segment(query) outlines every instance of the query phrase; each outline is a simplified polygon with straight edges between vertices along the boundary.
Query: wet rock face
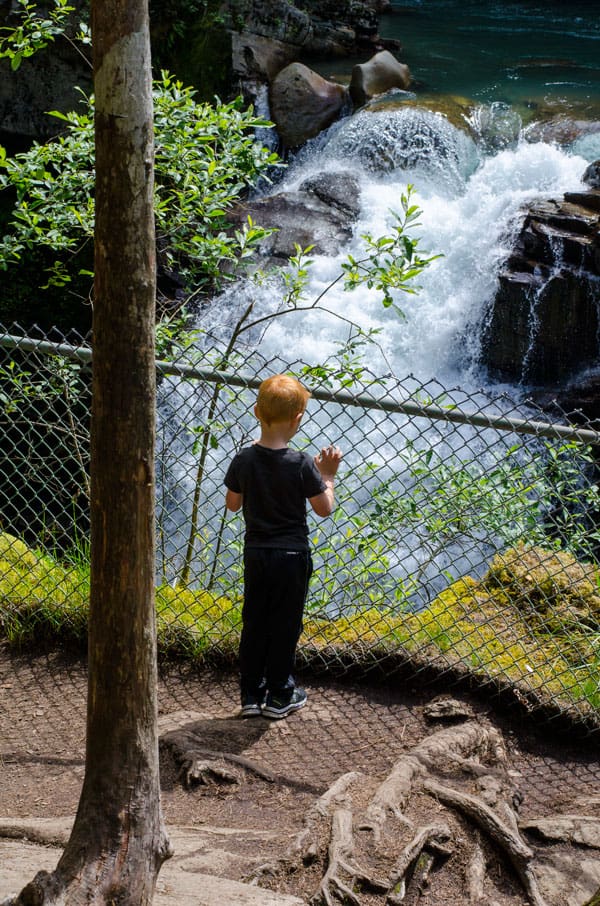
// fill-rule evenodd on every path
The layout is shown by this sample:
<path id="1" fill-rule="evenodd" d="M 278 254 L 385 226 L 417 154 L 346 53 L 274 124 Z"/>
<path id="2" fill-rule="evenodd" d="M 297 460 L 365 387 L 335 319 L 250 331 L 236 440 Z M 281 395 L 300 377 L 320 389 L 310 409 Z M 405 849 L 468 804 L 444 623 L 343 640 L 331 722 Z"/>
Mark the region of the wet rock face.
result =
<path id="1" fill-rule="evenodd" d="M 336 255 L 352 235 L 353 223 L 360 209 L 360 185 L 351 173 L 342 171 L 318 174 L 305 180 L 295 192 L 281 192 L 254 201 L 240 204 L 228 213 L 228 220 L 236 227 L 243 226 L 249 214 L 254 222 L 277 231 L 261 243 L 261 254 L 275 264 L 281 264 L 296 254 L 296 243 L 305 248 L 312 245 L 314 254 Z"/>
<path id="2" fill-rule="evenodd" d="M 528 206 L 513 252 L 499 276 L 499 286 L 485 331 L 483 350 L 484 363 L 494 377 L 536 387 L 555 386 L 597 363 L 599 354 L 600 260 L 600 189 L 568 193 L 560 200 L 541 200 Z"/>
<path id="3" fill-rule="evenodd" d="M 75 86 L 79 86 L 88 95 L 92 90 L 92 71 L 83 58 L 67 40 L 61 40 L 39 51 L 33 57 L 24 59 L 17 71 L 12 71 L 9 58 L 0 59 L 0 142 L 28 146 L 33 139 L 44 141 L 62 132 L 65 124 L 50 115 L 46 111 L 55 110 L 67 111 L 80 109 L 82 96 Z M 19 21 L 10 3 L 0 2 L 0 28 L 15 28 Z M 81 0 L 74 0 L 73 6 L 81 5 Z"/>
<path id="4" fill-rule="evenodd" d="M 289 148 L 300 146 L 326 128 L 338 118 L 346 102 L 346 91 L 342 86 L 328 81 L 301 63 L 292 63 L 281 71 L 274 80 L 271 87 L 271 114 L 279 135 L 285 146 Z"/>

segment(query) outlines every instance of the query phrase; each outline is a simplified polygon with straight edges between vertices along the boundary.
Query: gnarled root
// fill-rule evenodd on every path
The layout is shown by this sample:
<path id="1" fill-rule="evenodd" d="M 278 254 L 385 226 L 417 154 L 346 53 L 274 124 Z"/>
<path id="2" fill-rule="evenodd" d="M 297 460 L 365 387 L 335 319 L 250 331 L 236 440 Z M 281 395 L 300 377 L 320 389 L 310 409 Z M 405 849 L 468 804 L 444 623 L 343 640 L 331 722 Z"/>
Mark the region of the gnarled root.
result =
<path id="1" fill-rule="evenodd" d="M 386 847 L 399 833 L 399 824 L 412 828 L 407 812 L 411 797 L 415 792 L 436 798 L 440 804 L 459 811 L 472 822 L 475 839 L 472 848 L 464 902 L 476 906 L 485 900 L 486 862 L 482 833 L 506 856 L 528 896 L 531 906 L 546 906 L 532 869 L 533 853 L 520 836 L 515 812 L 517 791 L 513 788 L 502 737 L 493 727 L 473 719 L 459 725 L 448 726 L 431 734 L 398 759 L 389 774 L 375 789 L 355 825 L 373 834 L 371 845 L 357 858 L 358 843 L 363 847 L 366 840 L 354 837 L 352 787 L 362 776 L 354 773 L 344 774 L 307 812 L 303 828 L 294 839 L 279 867 L 301 862 L 307 865 L 323 856 L 322 838 L 325 818 L 330 821 L 327 863 L 318 890 L 311 901 L 313 905 L 333 906 L 340 903 L 361 906 L 361 891 L 381 894 L 386 906 L 417 906 L 431 882 L 431 873 L 451 856 L 457 844 L 450 825 L 440 821 L 416 828 L 394 863 L 392 854 L 377 847 L 385 833 Z M 436 781 L 433 776 L 453 774 L 472 777 L 479 794 L 471 795 L 455 790 Z M 379 865 L 382 860 L 389 866 L 389 877 L 385 880 L 369 875 L 373 843 L 380 851 L 374 854 Z M 360 792 L 361 801 L 366 793 L 363 782 Z M 263 866 L 263 872 L 277 870 L 270 866 Z M 354 796 L 354 806 L 359 798 L 358 790 Z"/>
<path id="2" fill-rule="evenodd" d="M 509 858 L 533 906 L 547 906 L 538 889 L 537 882 L 531 866 L 533 853 L 514 829 L 506 824 L 480 799 L 441 785 L 430 780 L 426 780 L 423 785 L 424 789 L 445 804 L 456 808 L 476 823 Z"/>
<path id="3" fill-rule="evenodd" d="M 486 871 L 486 865 L 483 850 L 479 838 L 478 833 L 475 846 L 469 862 L 469 867 L 466 879 L 468 887 L 468 903 L 474 906 L 479 906 L 484 900 L 484 886 Z"/>
<path id="4" fill-rule="evenodd" d="M 178 776 L 184 776 L 185 780 L 185 785 L 189 788 L 196 784 L 207 785 L 215 783 L 222 783 L 239 784 L 241 778 L 238 772 L 228 769 L 225 764 L 213 759 L 205 759 L 191 758 L 182 763 Z"/>
<path id="5" fill-rule="evenodd" d="M 489 774 L 489 767 L 483 768 L 474 758 L 486 758 L 502 764 L 506 758 L 501 738 L 497 731 L 473 720 L 457 726 L 448 727 L 430 735 L 412 749 L 410 753 L 401 757 L 389 775 L 378 788 L 366 812 L 364 820 L 359 829 L 372 831 L 377 843 L 380 839 L 382 828 L 389 814 L 408 823 L 403 813 L 414 786 L 432 768 L 439 772 L 454 770 L 458 767 L 465 771 L 469 766 L 475 774 L 479 769 Z"/>
<path id="6" fill-rule="evenodd" d="M 349 806 L 349 787 L 364 777 L 360 772 L 348 772 L 337 779 L 320 798 L 315 801 L 305 815 L 303 827 L 294 838 L 283 857 L 276 862 L 263 864 L 253 871 L 252 875 L 247 879 L 249 883 L 257 883 L 261 876 L 275 876 L 283 870 L 288 869 L 300 860 L 304 865 L 308 865 L 317 859 L 319 852 L 319 842 L 318 827 L 322 819 L 330 817 L 333 806 Z"/>
<path id="7" fill-rule="evenodd" d="M 403 901 L 406 893 L 408 877 L 414 872 L 417 861 L 422 860 L 420 883 L 422 885 L 427 883 L 428 876 L 436 856 L 447 858 L 453 850 L 447 845 L 451 837 L 451 832 L 447 825 L 429 825 L 420 829 L 414 838 L 403 850 L 390 877 L 389 887 L 393 892 L 388 895 L 387 902 L 388 906 L 395 906 Z M 424 851 L 427 855 L 422 859 Z"/>
<path id="8" fill-rule="evenodd" d="M 244 756 L 229 752 L 214 750 L 200 745 L 195 730 L 184 727 L 184 728 L 168 732 L 161 737 L 161 747 L 169 749 L 175 762 L 179 765 L 179 776 L 183 778 L 187 788 L 196 784 L 221 783 L 240 783 L 243 775 L 234 769 L 228 769 L 224 763 L 232 764 L 269 782 L 275 782 L 271 772 L 262 768 Z"/>
<path id="9" fill-rule="evenodd" d="M 353 818 L 351 810 L 339 808 L 333 814 L 331 839 L 328 851 L 328 866 L 320 885 L 319 890 L 312 902 L 316 904 L 323 902 L 328 906 L 334 906 L 334 898 L 342 902 L 349 902 L 356 906 L 360 906 L 360 900 L 352 889 L 358 885 L 376 892 L 386 892 L 389 888 L 389 882 L 369 877 L 354 861 Z M 342 880 L 342 874 L 348 875 L 348 884 Z"/>

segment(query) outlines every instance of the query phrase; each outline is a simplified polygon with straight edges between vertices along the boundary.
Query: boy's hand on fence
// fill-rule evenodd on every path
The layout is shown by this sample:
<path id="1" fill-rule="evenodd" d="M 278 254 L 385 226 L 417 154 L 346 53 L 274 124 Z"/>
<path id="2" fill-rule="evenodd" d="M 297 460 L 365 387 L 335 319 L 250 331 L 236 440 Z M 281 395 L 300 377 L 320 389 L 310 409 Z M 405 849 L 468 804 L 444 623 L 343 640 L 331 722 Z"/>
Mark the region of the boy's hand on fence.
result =
<path id="1" fill-rule="evenodd" d="M 330 446 L 322 448 L 321 452 L 313 459 L 323 478 L 335 476 L 343 456 L 341 449 L 331 444 Z"/>

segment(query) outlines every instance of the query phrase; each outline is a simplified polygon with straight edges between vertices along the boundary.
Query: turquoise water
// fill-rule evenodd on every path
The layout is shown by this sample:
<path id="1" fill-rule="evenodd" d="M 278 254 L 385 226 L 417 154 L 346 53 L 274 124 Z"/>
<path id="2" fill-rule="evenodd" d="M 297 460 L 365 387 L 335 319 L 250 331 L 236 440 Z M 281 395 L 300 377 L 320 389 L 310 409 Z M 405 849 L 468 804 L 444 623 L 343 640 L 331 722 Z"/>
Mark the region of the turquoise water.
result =
<path id="1" fill-rule="evenodd" d="M 485 104 L 500 101 L 519 108 L 525 120 L 529 109 L 532 117 L 563 112 L 588 119 L 600 119 L 600 0 L 574 0 L 570 3 L 534 0 L 509 0 L 501 3 L 494 0 L 403 0 L 393 5 L 393 12 L 380 17 L 381 37 L 398 39 L 403 47 L 395 55 L 409 65 L 417 94 L 457 95 Z M 317 67 L 323 74 L 349 79 L 352 64 L 365 61 L 372 54 L 366 53 L 362 59 L 321 64 Z"/>
<path id="2" fill-rule="evenodd" d="M 382 17 L 380 30 L 381 36 L 397 38 L 403 45 L 398 57 L 408 64 L 419 91 L 460 95 L 485 103 L 500 101 L 515 105 L 547 110 L 566 109 L 583 116 L 594 117 L 600 114 L 600 3 L 596 0 L 575 0 L 570 3 L 534 0 L 514 0 L 502 3 L 482 0 L 405 0 L 394 5 L 392 13 Z"/>

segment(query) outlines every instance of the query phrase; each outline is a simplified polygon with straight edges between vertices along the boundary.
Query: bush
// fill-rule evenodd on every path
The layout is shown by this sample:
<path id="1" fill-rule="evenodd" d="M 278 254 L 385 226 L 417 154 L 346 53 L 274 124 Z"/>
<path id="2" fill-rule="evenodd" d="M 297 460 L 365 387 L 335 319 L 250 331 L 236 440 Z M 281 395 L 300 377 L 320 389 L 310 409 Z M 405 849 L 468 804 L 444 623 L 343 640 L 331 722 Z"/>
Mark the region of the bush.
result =
<path id="1" fill-rule="evenodd" d="M 242 107 L 241 99 L 225 104 L 196 103 L 193 90 L 165 73 L 155 84 L 155 205 L 158 265 L 166 273 L 175 272 L 185 291 L 211 288 L 226 276 L 233 277 L 239 264 L 248 258 L 264 231 L 251 225 L 240 231 L 227 230 L 227 208 L 276 161 L 276 156 L 255 142 L 254 129 L 269 124 Z M 8 158 L 0 146 L 0 190 L 4 190 L 11 206 L 0 247 L 0 268 L 10 273 L 14 308 L 14 295 L 29 261 L 41 264 L 42 280 L 38 281 L 37 296 L 58 292 L 74 294 L 74 310 L 88 300 L 92 285 L 92 249 L 94 226 L 94 160 L 93 99 L 82 97 L 83 111 L 51 114 L 64 122 L 64 133 L 46 144 L 34 144 L 31 149 Z M 27 279 L 22 289 L 26 300 L 32 289 Z M 0 308 L 0 321 L 6 316 Z"/>

